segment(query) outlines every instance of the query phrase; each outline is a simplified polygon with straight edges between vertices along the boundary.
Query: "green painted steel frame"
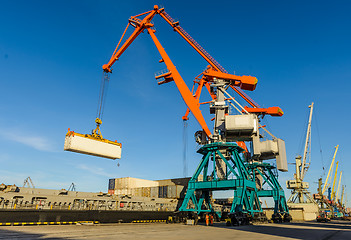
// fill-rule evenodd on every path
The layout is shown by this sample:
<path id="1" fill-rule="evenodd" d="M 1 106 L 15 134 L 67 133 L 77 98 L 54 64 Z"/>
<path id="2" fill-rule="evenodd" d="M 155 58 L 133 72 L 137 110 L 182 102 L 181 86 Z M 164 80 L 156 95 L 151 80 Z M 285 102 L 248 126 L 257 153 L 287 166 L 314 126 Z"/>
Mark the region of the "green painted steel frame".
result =
<path id="1" fill-rule="evenodd" d="M 262 177 L 264 181 L 262 185 L 262 189 L 265 185 L 267 185 L 272 189 L 270 190 L 258 190 L 258 197 L 272 197 L 274 201 L 275 204 L 274 209 L 274 214 L 281 213 L 285 213 L 289 214 L 289 210 L 287 204 L 284 191 L 272 171 L 275 167 L 268 163 L 264 163 L 254 162 L 255 163 L 251 163 L 247 164 L 247 167 L 251 175 L 251 176 L 255 176 L 257 172 Z"/>
<path id="2" fill-rule="evenodd" d="M 218 142 L 205 145 L 198 150 L 197 152 L 203 155 L 203 157 L 197 169 L 189 182 L 187 192 L 183 202 L 179 210 L 189 212 L 196 212 L 197 214 L 209 212 L 215 212 L 210 201 L 210 191 L 227 190 L 234 190 L 234 197 L 230 212 L 245 212 L 251 214 L 252 216 L 257 212 L 263 212 L 258 197 L 256 183 L 239 154 L 244 150 L 234 143 L 222 143 Z M 216 172 L 216 157 L 223 160 L 227 169 L 227 173 L 224 179 L 219 179 Z M 209 176 L 208 174 L 209 164 L 212 159 L 213 163 L 213 171 Z M 196 195 L 196 191 L 201 191 L 201 194 L 197 199 Z M 202 181 L 199 181 L 199 177 L 201 173 L 203 173 L 203 177 Z M 229 179 L 231 172 L 236 179 Z M 226 152 L 227 157 L 224 157 L 221 151 Z M 190 207 L 190 201 L 194 204 Z M 220 216 L 221 216 L 221 212 L 216 212 Z"/>

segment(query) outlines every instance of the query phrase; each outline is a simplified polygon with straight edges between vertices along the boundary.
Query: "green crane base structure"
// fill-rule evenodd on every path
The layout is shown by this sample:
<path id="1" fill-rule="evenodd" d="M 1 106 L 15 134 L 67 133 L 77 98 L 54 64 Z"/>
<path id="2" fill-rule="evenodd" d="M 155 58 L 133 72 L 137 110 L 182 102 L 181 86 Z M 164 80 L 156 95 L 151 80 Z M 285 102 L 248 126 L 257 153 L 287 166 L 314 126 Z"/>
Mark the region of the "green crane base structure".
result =
<path id="1" fill-rule="evenodd" d="M 244 150 L 234 143 L 227 143 L 217 142 L 202 146 L 197 152 L 203 155 L 202 159 L 195 173 L 189 181 L 186 195 L 179 211 L 184 212 L 191 212 L 198 215 L 202 213 L 215 213 L 221 218 L 221 212 L 214 210 L 211 202 L 210 195 L 212 191 L 229 190 L 234 190 L 234 197 L 230 212 L 247 216 L 252 218 L 256 215 L 262 215 L 262 209 L 258 197 L 258 193 L 254 177 L 250 174 L 244 162 L 239 154 Z M 203 175 L 202 179 L 199 179 L 201 172 Z"/>
<path id="2" fill-rule="evenodd" d="M 251 176 L 256 176 L 256 179 L 261 182 L 258 184 L 260 188 L 257 192 L 258 197 L 262 198 L 265 197 L 272 197 L 274 201 L 274 213 L 272 216 L 272 220 L 275 222 L 289 222 L 293 219 L 289 213 L 289 210 L 287 205 L 284 191 L 272 170 L 277 168 L 276 167 L 268 163 L 257 162 L 253 162 L 246 165 L 248 169 Z"/>

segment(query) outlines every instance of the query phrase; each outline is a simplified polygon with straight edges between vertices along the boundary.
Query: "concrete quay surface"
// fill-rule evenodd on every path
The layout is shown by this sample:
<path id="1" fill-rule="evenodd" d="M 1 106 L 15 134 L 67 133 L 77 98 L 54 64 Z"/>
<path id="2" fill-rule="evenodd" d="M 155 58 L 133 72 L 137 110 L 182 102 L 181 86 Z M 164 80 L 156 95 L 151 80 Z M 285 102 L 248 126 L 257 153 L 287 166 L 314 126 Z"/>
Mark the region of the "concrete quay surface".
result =
<path id="1" fill-rule="evenodd" d="M 190 239 L 194 240 L 215 239 L 257 239 L 261 240 L 282 239 L 309 239 L 313 240 L 317 239 L 326 240 L 336 239 L 340 240 L 347 239 L 351 239 L 351 223 L 346 221 L 338 221 L 329 223 L 305 222 L 300 222 L 281 224 L 275 224 L 271 223 L 267 224 L 233 227 L 233 226 L 228 227 L 223 223 L 215 223 L 214 226 L 173 224 L 158 223 L 140 224 L 134 223 L 86 225 L 50 225 L 28 226 L 4 226 L 0 227 L 0 239 L 53 239 L 57 240 L 64 239 L 112 239 L 127 240 L 150 239 L 168 239 L 173 240 Z"/>

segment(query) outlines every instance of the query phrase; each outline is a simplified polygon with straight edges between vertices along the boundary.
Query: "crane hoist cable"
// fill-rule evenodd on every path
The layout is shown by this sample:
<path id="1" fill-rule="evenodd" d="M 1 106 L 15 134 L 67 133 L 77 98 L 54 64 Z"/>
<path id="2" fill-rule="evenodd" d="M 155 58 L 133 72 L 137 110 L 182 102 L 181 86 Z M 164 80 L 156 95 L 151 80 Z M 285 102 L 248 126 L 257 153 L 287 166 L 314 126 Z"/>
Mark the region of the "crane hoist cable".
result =
<path id="1" fill-rule="evenodd" d="M 187 177 L 187 157 L 188 139 L 188 135 L 187 130 L 188 126 L 188 122 L 187 120 L 183 120 L 183 176 L 186 177 Z"/>
<path id="2" fill-rule="evenodd" d="M 315 115 L 314 120 L 316 124 L 315 124 L 316 126 L 317 134 L 319 145 L 321 158 L 323 173 L 324 176 L 325 174 L 325 166 L 324 162 L 322 149 L 320 137 L 319 128 L 317 119 L 317 115 L 315 111 Z"/>
<path id="3" fill-rule="evenodd" d="M 101 78 L 99 97 L 97 109 L 96 118 L 95 122 L 97 126 L 96 125 L 96 129 L 93 130 L 92 135 L 95 137 L 99 138 L 103 138 L 101 134 L 100 127 L 101 123 L 102 125 L 102 120 L 104 109 L 107 92 L 110 79 L 110 72 L 103 71 L 102 80 Z M 113 54 L 114 55 L 118 49 L 123 38 L 127 30 L 130 25 L 130 23 L 128 23 L 119 41 Z"/>
<path id="4" fill-rule="evenodd" d="M 103 138 L 100 129 L 100 125 L 102 124 L 102 120 L 104 109 L 107 93 L 110 77 L 110 73 L 105 72 L 104 71 L 101 79 L 99 96 L 97 110 L 95 124 L 96 122 L 96 128 L 93 130 L 92 135 L 97 138 Z"/>
<path id="5" fill-rule="evenodd" d="M 303 152 L 304 145 L 307 133 L 306 129 L 308 128 L 309 112 L 310 111 L 306 111 L 305 116 L 304 124 L 300 131 L 301 131 L 299 143 L 296 155 L 300 155 L 301 152 Z"/>

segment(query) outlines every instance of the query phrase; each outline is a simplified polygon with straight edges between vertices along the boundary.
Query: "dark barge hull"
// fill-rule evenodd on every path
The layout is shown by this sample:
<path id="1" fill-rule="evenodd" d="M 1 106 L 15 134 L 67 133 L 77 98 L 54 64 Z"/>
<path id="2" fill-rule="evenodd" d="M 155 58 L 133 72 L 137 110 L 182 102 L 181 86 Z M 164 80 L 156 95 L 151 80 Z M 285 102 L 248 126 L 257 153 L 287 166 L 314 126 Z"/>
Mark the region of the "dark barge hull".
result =
<path id="1" fill-rule="evenodd" d="M 174 213 L 170 211 L 125 211 L 127 210 L 119 211 L 93 210 L 43 210 L 27 209 L 21 210 L 9 209 L 7 210 L 0 210 L 0 223 L 28 222 L 65 222 L 88 221 L 98 221 L 101 223 L 107 223 L 130 222 L 142 220 L 167 220 L 169 215 L 170 216 Z"/>

